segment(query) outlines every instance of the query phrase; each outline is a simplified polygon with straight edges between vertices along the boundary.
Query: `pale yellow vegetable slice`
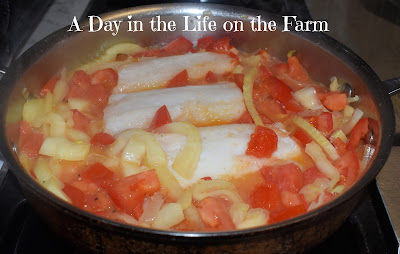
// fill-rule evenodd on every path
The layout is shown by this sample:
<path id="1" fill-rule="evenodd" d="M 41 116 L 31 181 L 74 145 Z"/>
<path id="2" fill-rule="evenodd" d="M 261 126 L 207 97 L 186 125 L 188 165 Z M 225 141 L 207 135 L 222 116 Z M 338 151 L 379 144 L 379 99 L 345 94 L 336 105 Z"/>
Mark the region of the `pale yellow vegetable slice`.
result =
<path id="1" fill-rule="evenodd" d="M 136 44 L 132 43 L 118 43 L 106 49 L 103 54 L 98 57 L 90 62 L 76 69 L 78 69 L 83 70 L 89 73 L 91 73 L 99 69 L 101 69 L 109 67 L 114 67 L 112 66 L 102 66 L 108 64 L 110 64 L 111 63 L 109 62 L 117 64 L 115 66 L 116 68 L 118 64 L 119 65 L 124 62 L 114 62 L 117 55 L 118 54 L 133 54 L 139 52 L 146 50 L 145 49 Z"/>
<path id="2" fill-rule="evenodd" d="M 28 101 L 24 104 L 23 111 L 23 120 L 28 122 L 32 122 L 38 118 L 44 116 L 44 115 L 52 110 L 52 94 L 48 93 L 45 98 L 32 99 Z"/>
<path id="3" fill-rule="evenodd" d="M 178 154 L 173 162 L 172 167 L 178 174 L 187 179 L 192 178 L 197 167 L 200 159 L 200 155 L 202 150 L 202 143 L 200 133 L 197 127 L 190 123 L 184 122 L 172 122 L 174 123 L 167 124 L 159 128 L 158 131 L 161 132 L 173 133 L 185 135 L 187 139 L 184 148 Z"/>
<path id="4" fill-rule="evenodd" d="M 85 132 L 78 130 L 74 128 L 67 128 L 65 131 L 65 135 L 68 140 L 80 143 L 78 142 L 85 142 L 89 143 L 90 142 L 90 138 Z"/>
<path id="5" fill-rule="evenodd" d="M 257 69 L 256 68 L 252 68 L 244 77 L 243 93 L 245 104 L 252 118 L 256 125 L 264 126 L 264 125 L 255 107 L 253 99 L 253 84 L 257 73 Z"/>
<path id="6" fill-rule="evenodd" d="M 39 154 L 53 157 L 59 159 L 71 161 L 77 161 L 84 160 L 89 153 L 90 145 L 89 143 L 78 143 L 72 142 L 67 139 L 63 137 L 47 137 L 44 141 L 40 149 Z"/>
<path id="7" fill-rule="evenodd" d="M 237 226 L 238 229 L 242 229 L 260 226 L 263 225 L 264 225 L 268 222 L 269 216 L 269 211 L 261 208 L 256 208 L 252 209 L 249 209 L 249 212 L 248 210 L 247 215 L 244 221 Z"/>
<path id="8" fill-rule="evenodd" d="M 307 132 L 310 137 L 321 147 L 328 157 L 329 159 L 333 161 L 338 159 L 339 157 L 337 150 L 335 148 L 324 135 L 320 132 L 312 125 L 307 121 L 301 117 L 297 115 L 293 117 L 293 123 L 296 123 L 295 124 L 306 132 Z"/>
<path id="9" fill-rule="evenodd" d="M 337 168 L 332 165 L 330 161 L 329 161 L 319 145 L 314 142 L 312 142 L 307 144 L 305 148 L 305 152 L 312 158 L 315 164 L 319 170 L 331 179 L 330 186 L 329 190 L 330 189 L 332 189 L 337 183 L 340 179 L 340 174 Z"/>
<path id="10" fill-rule="evenodd" d="M 176 203 L 168 203 L 162 207 L 154 221 L 153 226 L 155 228 L 164 229 L 168 229 L 178 224 L 184 220 L 185 218 L 183 212 L 183 211 L 180 205 Z"/>
<path id="11" fill-rule="evenodd" d="M 67 103 L 70 109 L 76 109 L 82 113 L 83 112 L 87 111 L 87 109 L 89 105 L 89 101 L 84 99 L 74 98 L 69 98 Z"/>
<path id="12" fill-rule="evenodd" d="M 344 143 L 347 143 L 348 139 L 347 137 L 341 129 L 339 129 L 335 131 L 334 132 L 330 137 L 330 140 L 334 142 L 334 141 L 336 138 L 340 138 Z"/>
<path id="13" fill-rule="evenodd" d="M 351 117 L 353 114 L 355 109 L 352 107 L 348 105 L 346 105 L 343 111 L 343 116 L 346 117 Z"/>
<path id="14" fill-rule="evenodd" d="M 63 137 L 65 136 L 66 128 L 66 124 L 64 120 L 61 116 L 56 113 L 52 112 L 51 112 L 46 115 L 46 123 L 50 124 L 50 136 L 55 137 Z"/>
<path id="15" fill-rule="evenodd" d="M 122 161 L 128 163 L 132 164 L 139 167 L 146 153 L 146 147 L 145 142 L 141 142 L 140 140 L 135 140 L 135 138 L 131 137 L 122 153 Z"/>
<path id="16" fill-rule="evenodd" d="M 177 203 L 181 205 L 182 209 L 185 210 L 189 208 L 192 204 L 192 189 L 190 188 L 184 191 L 177 201 Z"/>
<path id="17" fill-rule="evenodd" d="M 70 198 L 65 194 L 57 184 L 57 181 L 53 178 L 52 178 L 44 183 L 43 182 L 43 186 L 48 190 L 54 194 L 58 197 L 68 202 L 71 202 Z"/>

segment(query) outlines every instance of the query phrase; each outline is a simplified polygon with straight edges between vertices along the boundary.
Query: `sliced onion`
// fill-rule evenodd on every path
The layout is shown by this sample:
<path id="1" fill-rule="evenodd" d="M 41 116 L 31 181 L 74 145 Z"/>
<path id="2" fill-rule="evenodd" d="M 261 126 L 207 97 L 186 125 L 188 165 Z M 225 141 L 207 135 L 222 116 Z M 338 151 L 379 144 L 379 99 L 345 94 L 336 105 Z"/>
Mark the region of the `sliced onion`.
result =
<path id="1" fill-rule="evenodd" d="M 334 142 L 336 138 L 340 138 L 344 143 L 347 143 L 348 139 L 347 137 L 342 130 L 339 129 L 335 131 L 334 132 L 330 137 L 330 139 L 333 143 Z"/>
<path id="2" fill-rule="evenodd" d="M 125 213 L 116 212 L 112 214 L 111 219 L 118 220 L 126 223 L 132 225 L 138 225 L 138 221 L 136 219 L 129 215 Z"/>
<path id="3" fill-rule="evenodd" d="M 77 161 L 84 160 L 88 154 L 90 149 L 90 144 L 84 142 L 78 143 L 72 142 L 63 137 L 47 137 L 44 141 L 39 151 L 39 154 L 53 157 L 59 159 L 70 161 Z"/>
<path id="4" fill-rule="evenodd" d="M 172 167 L 175 171 L 183 177 L 187 179 L 191 179 L 192 178 L 197 167 L 200 159 L 200 155 L 202 151 L 202 143 L 200 133 L 197 127 L 190 123 L 184 122 L 172 122 L 174 123 L 167 124 L 159 128 L 157 131 L 162 132 L 181 134 L 186 136 L 186 143 L 184 147 L 178 154 L 173 162 Z"/>
<path id="5" fill-rule="evenodd" d="M 363 111 L 359 110 L 361 109 L 356 108 L 353 113 L 351 118 L 342 129 L 343 131 L 346 135 L 350 133 L 351 132 L 353 128 L 358 122 L 362 117 L 363 115 Z"/>
<path id="6" fill-rule="evenodd" d="M 168 229 L 182 222 L 185 218 L 183 212 L 183 211 L 180 205 L 176 203 L 168 203 L 162 207 L 154 221 L 153 226 L 155 228 L 164 229 Z"/>
<path id="7" fill-rule="evenodd" d="M 293 93 L 293 97 L 298 101 L 299 101 L 301 105 L 310 110 L 326 109 L 324 107 L 318 98 L 315 88 L 311 87 L 307 87 L 302 89 L 301 89 Z"/>
<path id="8" fill-rule="evenodd" d="M 268 222 L 269 218 L 269 211 L 261 208 L 254 208 L 248 210 L 247 215 L 244 221 L 237 226 L 238 229 L 242 229 L 260 226 L 264 225 Z"/>
<path id="9" fill-rule="evenodd" d="M 312 143 L 307 144 L 305 148 L 305 152 L 312 158 L 315 164 L 319 170 L 331 179 L 330 185 L 330 189 L 333 188 L 340 179 L 340 174 L 337 168 L 334 167 L 331 163 L 326 157 L 326 156 L 320 147 L 314 142 L 310 142 Z"/>
<path id="10" fill-rule="evenodd" d="M 330 186 L 330 180 L 326 178 L 317 178 L 313 183 L 303 186 L 301 190 L 300 189 L 299 194 L 303 194 L 306 201 L 309 203 L 313 201 L 323 192 Z"/>
<path id="11" fill-rule="evenodd" d="M 295 124 L 309 134 L 310 137 L 322 148 L 329 158 L 329 159 L 333 161 L 338 159 L 339 157 L 338 153 L 334 146 L 326 139 L 326 137 L 307 121 L 301 117 L 298 116 L 294 116 L 293 121 Z"/>
<path id="12" fill-rule="evenodd" d="M 138 222 L 140 223 L 149 222 L 153 221 L 156 217 L 159 211 L 164 202 L 164 197 L 160 192 L 156 192 L 153 196 L 149 197 L 145 200 L 145 202 L 143 205 L 143 213 L 141 217 L 139 218 Z"/>
<path id="13" fill-rule="evenodd" d="M 253 120 L 256 125 L 264 126 L 264 125 L 255 107 L 253 99 L 253 84 L 257 73 L 257 69 L 254 67 L 249 71 L 248 71 L 244 77 L 243 93 L 245 104 Z"/>

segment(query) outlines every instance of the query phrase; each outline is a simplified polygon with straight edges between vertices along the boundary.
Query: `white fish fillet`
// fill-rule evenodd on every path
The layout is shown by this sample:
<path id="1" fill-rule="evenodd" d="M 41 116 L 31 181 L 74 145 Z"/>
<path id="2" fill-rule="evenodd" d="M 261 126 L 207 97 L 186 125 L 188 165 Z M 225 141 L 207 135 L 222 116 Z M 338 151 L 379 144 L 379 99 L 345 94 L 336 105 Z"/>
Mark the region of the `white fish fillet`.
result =
<path id="1" fill-rule="evenodd" d="M 246 110 L 241 90 L 233 82 L 222 82 L 214 85 L 195 86 L 191 86 L 153 90 L 127 94 L 115 94 L 110 97 L 109 104 L 104 112 L 105 130 L 109 134 L 114 135 L 131 128 L 148 128 L 150 125 L 155 113 L 161 106 L 166 105 L 173 121 L 186 121 L 191 122 L 197 125 L 208 125 L 212 123 L 230 123 L 238 119 Z"/>
<path id="2" fill-rule="evenodd" d="M 231 124 L 227 125 L 204 127 L 200 127 L 199 129 L 202 140 L 202 152 L 200 156 L 200 161 L 192 179 L 186 179 L 174 172 L 171 166 L 176 156 L 186 143 L 186 137 L 178 134 L 154 134 L 168 156 L 168 166 L 170 170 L 176 177 L 182 187 L 187 187 L 204 177 L 209 177 L 216 179 L 232 176 L 236 177 L 248 172 L 255 171 L 265 165 L 273 165 L 282 163 L 282 160 L 288 161 L 293 160 L 300 154 L 301 150 L 295 141 L 290 138 L 286 132 L 273 126 L 267 126 L 275 131 L 278 136 L 278 147 L 271 157 L 266 159 L 259 159 L 253 156 L 249 156 L 245 155 L 250 137 L 255 128 L 255 124 Z"/>
<path id="3" fill-rule="evenodd" d="M 207 52 L 205 53 L 191 53 L 183 55 L 147 59 L 120 67 L 118 71 L 119 78 L 118 81 L 118 85 L 114 88 L 113 93 L 125 93 L 141 91 L 164 87 L 174 76 L 186 69 L 188 73 L 189 79 L 197 79 L 204 78 L 209 70 L 217 74 L 223 74 L 231 71 L 235 68 L 235 63 L 232 58 L 224 54 Z"/>

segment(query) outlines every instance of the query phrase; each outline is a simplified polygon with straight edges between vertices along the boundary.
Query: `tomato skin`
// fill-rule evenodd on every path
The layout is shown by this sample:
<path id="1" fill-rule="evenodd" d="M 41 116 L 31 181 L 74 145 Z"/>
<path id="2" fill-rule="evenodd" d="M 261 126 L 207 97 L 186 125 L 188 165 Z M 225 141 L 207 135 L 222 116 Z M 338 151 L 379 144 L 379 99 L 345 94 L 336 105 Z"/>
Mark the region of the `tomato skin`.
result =
<path id="1" fill-rule="evenodd" d="M 100 163 L 95 163 L 90 165 L 79 175 L 84 179 L 90 181 L 94 183 L 100 187 L 106 189 L 110 186 L 114 178 L 114 173 L 102 164 Z"/>
<path id="2" fill-rule="evenodd" d="M 133 54 L 132 57 L 138 58 L 143 57 L 159 57 L 163 56 L 163 51 L 160 49 L 151 49 L 144 51 Z"/>
<path id="3" fill-rule="evenodd" d="M 206 37 L 205 37 L 198 39 L 196 47 L 196 50 L 199 51 L 204 49 L 205 50 L 212 44 L 214 40 L 212 36 L 208 36 Z"/>
<path id="4" fill-rule="evenodd" d="M 327 176 L 320 171 L 316 166 L 312 166 L 314 167 L 309 168 L 305 171 L 303 173 L 303 183 L 304 185 L 311 184 L 318 178 L 326 178 Z"/>
<path id="5" fill-rule="evenodd" d="M 347 144 L 347 149 L 356 149 L 359 144 L 361 139 L 363 139 L 368 132 L 368 118 L 361 118 L 353 128 L 352 132 L 351 133 L 350 138 Z"/>
<path id="6" fill-rule="evenodd" d="M 308 135 L 308 133 L 301 129 L 297 129 L 294 134 L 293 136 L 300 141 L 300 143 L 304 146 L 309 143 L 312 142 L 312 138 Z"/>
<path id="7" fill-rule="evenodd" d="M 329 133 L 333 128 L 333 120 L 332 113 L 328 112 L 323 112 L 317 117 L 316 124 L 316 128 L 321 132 L 325 134 Z"/>
<path id="8" fill-rule="evenodd" d="M 199 214 L 201 218 L 205 224 L 213 229 L 224 230 L 230 230 L 235 228 L 230 215 L 228 208 L 229 206 L 226 201 L 221 198 L 211 197 L 206 197 L 198 203 L 197 207 Z"/>
<path id="9" fill-rule="evenodd" d="M 74 122 L 74 128 L 82 131 L 86 132 L 90 124 L 90 120 L 85 116 L 79 111 L 79 110 L 75 109 L 70 110 L 73 112 L 72 118 Z"/>
<path id="10" fill-rule="evenodd" d="M 231 50 L 230 40 L 228 36 L 224 36 L 226 37 L 222 37 L 214 41 L 208 46 L 207 51 L 215 52 L 218 53 L 229 54 L 230 48 Z"/>
<path id="11" fill-rule="evenodd" d="M 94 135 L 90 141 L 91 144 L 97 146 L 106 146 L 112 144 L 115 140 L 115 138 L 114 137 L 107 133 L 102 132 Z"/>
<path id="12" fill-rule="evenodd" d="M 105 68 L 107 69 L 102 69 L 95 72 L 91 75 L 91 81 L 92 85 L 100 85 L 107 89 L 105 90 L 111 91 L 118 83 L 118 73 L 114 70 L 111 68 Z"/>
<path id="13" fill-rule="evenodd" d="M 349 150 L 341 156 L 338 161 L 337 161 L 333 164 L 338 170 L 341 176 L 341 179 L 340 184 L 344 184 L 347 187 L 352 185 L 356 180 L 359 174 L 360 168 L 359 161 L 356 152 L 353 150 Z"/>
<path id="14" fill-rule="evenodd" d="M 179 37 L 162 48 L 163 51 L 168 55 L 179 55 L 187 53 L 192 50 L 193 50 L 193 43 L 187 39 L 181 36 Z"/>
<path id="15" fill-rule="evenodd" d="M 55 75 L 42 87 L 40 91 L 39 96 L 43 98 L 48 94 L 46 93 L 53 93 L 53 91 L 57 82 L 60 80 L 60 77 L 56 75 Z"/>
<path id="16" fill-rule="evenodd" d="M 275 223 L 286 220 L 290 219 L 299 215 L 303 214 L 307 212 L 307 207 L 303 205 L 298 205 L 296 206 L 290 207 L 277 214 L 271 214 L 271 216 L 269 220 L 269 223 Z"/>
<path id="17" fill-rule="evenodd" d="M 73 205 L 88 211 L 95 213 L 102 213 L 108 211 L 112 211 L 115 205 L 110 198 L 105 189 L 101 188 L 93 182 L 85 180 L 80 180 L 70 183 L 72 184 L 64 183 L 63 191 L 71 200 Z"/>
<path id="18" fill-rule="evenodd" d="M 278 138 L 275 132 L 269 128 L 260 126 L 256 126 L 255 132 L 251 135 L 251 138 L 248 144 L 248 148 L 246 152 L 247 155 L 253 155 L 257 157 L 258 158 L 267 158 L 271 156 L 274 151 L 276 151 L 277 147 Z"/>
<path id="19" fill-rule="evenodd" d="M 172 122 L 172 120 L 169 112 L 166 106 L 164 105 L 158 109 L 155 114 L 149 128 L 150 130 L 156 129 L 164 125 Z"/>
<path id="20" fill-rule="evenodd" d="M 20 151 L 25 153 L 31 158 L 36 158 L 39 154 L 40 149 L 44 141 L 44 135 L 38 131 L 35 130 L 29 123 L 24 121 L 20 121 L 20 130 L 19 143 L 18 148 L 19 146 Z"/>
<path id="21" fill-rule="evenodd" d="M 344 109 L 347 104 L 347 95 L 344 93 L 332 93 L 328 95 L 327 95 L 323 101 L 322 102 L 324 106 L 328 109 L 332 111 L 339 111 Z"/>
<path id="22" fill-rule="evenodd" d="M 347 145 L 342 139 L 338 138 L 336 138 L 333 142 L 333 143 L 339 154 L 340 155 L 344 154 L 347 150 Z"/>
<path id="23" fill-rule="evenodd" d="M 166 87 L 169 88 L 178 87 L 182 87 L 188 85 L 189 81 L 189 79 L 188 74 L 186 69 L 179 73 L 171 79 L 168 83 Z"/>
<path id="24" fill-rule="evenodd" d="M 209 71 L 208 73 L 207 71 L 206 77 L 206 81 L 210 83 L 213 83 L 218 81 L 218 79 L 216 75 L 211 71 Z"/>
<path id="25" fill-rule="evenodd" d="M 124 212 L 132 215 L 135 219 L 139 219 L 143 212 L 143 203 L 146 197 L 150 196 L 161 189 L 161 186 L 159 181 L 155 170 L 150 170 L 134 175 L 123 178 L 112 183 L 108 190 L 109 194 L 111 198 L 118 207 Z"/>
<path id="26" fill-rule="evenodd" d="M 288 164 L 273 166 L 266 166 L 261 168 L 260 170 L 265 180 L 268 182 L 274 183 L 276 185 L 280 192 L 284 191 L 288 191 L 298 193 L 303 186 L 303 174 L 299 167 L 293 163 Z"/>
<path id="27" fill-rule="evenodd" d="M 75 71 L 70 82 L 70 88 L 68 93 L 66 97 L 66 99 L 71 98 L 85 98 L 85 97 L 88 93 L 90 89 L 91 83 L 91 77 L 85 72 L 81 70 L 76 70 L 78 71 Z"/>
<path id="28" fill-rule="evenodd" d="M 212 178 L 208 176 L 206 177 L 201 178 L 201 180 L 206 180 L 204 181 L 212 180 Z"/>
<path id="29" fill-rule="evenodd" d="M 281 196 L 279 191 L 275 184 L 267 182 L 264 182 L 266 183 L 256 186 L 251 192 L 249 198 L 251 207 L 254 208 L 262 208 L 266 209 L 272 213 L 281 211 L 285 208 L 283 204 L 282 203 Z"/>
<path id="30" fill-rule="evenodd" d="M 288 62 L 288 69 L 289 69 L 288 73 L 292 78 L 301 82 L 307 83 L 311 81 L 311 80 L 307 72 L 301 64 L 296 56 L 290 56 L 292 57 L 288 57 L 287 64 Z"/>

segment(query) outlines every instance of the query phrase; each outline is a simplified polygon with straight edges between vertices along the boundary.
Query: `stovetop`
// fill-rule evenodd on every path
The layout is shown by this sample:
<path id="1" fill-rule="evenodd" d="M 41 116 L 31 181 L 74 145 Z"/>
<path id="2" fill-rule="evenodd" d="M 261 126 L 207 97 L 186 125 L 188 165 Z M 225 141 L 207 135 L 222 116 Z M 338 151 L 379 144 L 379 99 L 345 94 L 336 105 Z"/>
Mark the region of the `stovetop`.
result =
<path id="1" fill-rule="evenodd" d="M 11 173 L 0 169 L 0 179 L 6 174 L 4 183 L 0 187 L 0 253 L 79 253 L 73 246 L 51 233 L 28 204 L 20 190 L 17 181 Z M 375 181 L 368 186 L 365 195 L 360 204 L 339 230 L 322 244 L 314 249 L 309 253 L 398 253 L 398 240 L 392 226 L 387 210 L 377 183 Z M 162 1 L 148 0 L 95 0 L 72 1 L 68 0 L 56 0 L 54 1 L 36 1 L 35 12 L 45 14 L 38 28 L 34 31 L 35 23 L 25 27 L 27 31 L 19 29 L 4 31 L 10 35 L 16 31 L 20 33 L 24 31 L 28 35 L 20 35 L 24 40 L 25 46 L 21 43 L 14 44 L 7 53 L 17 56 L 36 41 L 55 30 L 69 24 L 74 15 L 83 16 L 102 13 L 126 7 L 147 4 L 159 3 Z M 197 0 L 185 1 L 179 0 L 173 2 L 202 2 L 228 4 L 263 10 L 283 15 L 297 15 L 299 19 L 308 20 L 312 18 L 307 3 L 317 1 L 261 0 Z M 43 29 L 43 22 L 48 26 L 52 29 Z M 4 2 L 12 2 L 1 0 L 0 7 L 4 7 Z M 66 13 L 67 6 L 73 11 Z M 16 2 L 24 1 L 14 0 L 14 7 Z M 33 31 L 33 36 L 27 39 Z M 62 19 L 66 20 L 66 23 L 62 23 Z M 6 36 L 8 40 L 13 36 Z M 0 29 L 4 29 L 2 23 Z"/>

